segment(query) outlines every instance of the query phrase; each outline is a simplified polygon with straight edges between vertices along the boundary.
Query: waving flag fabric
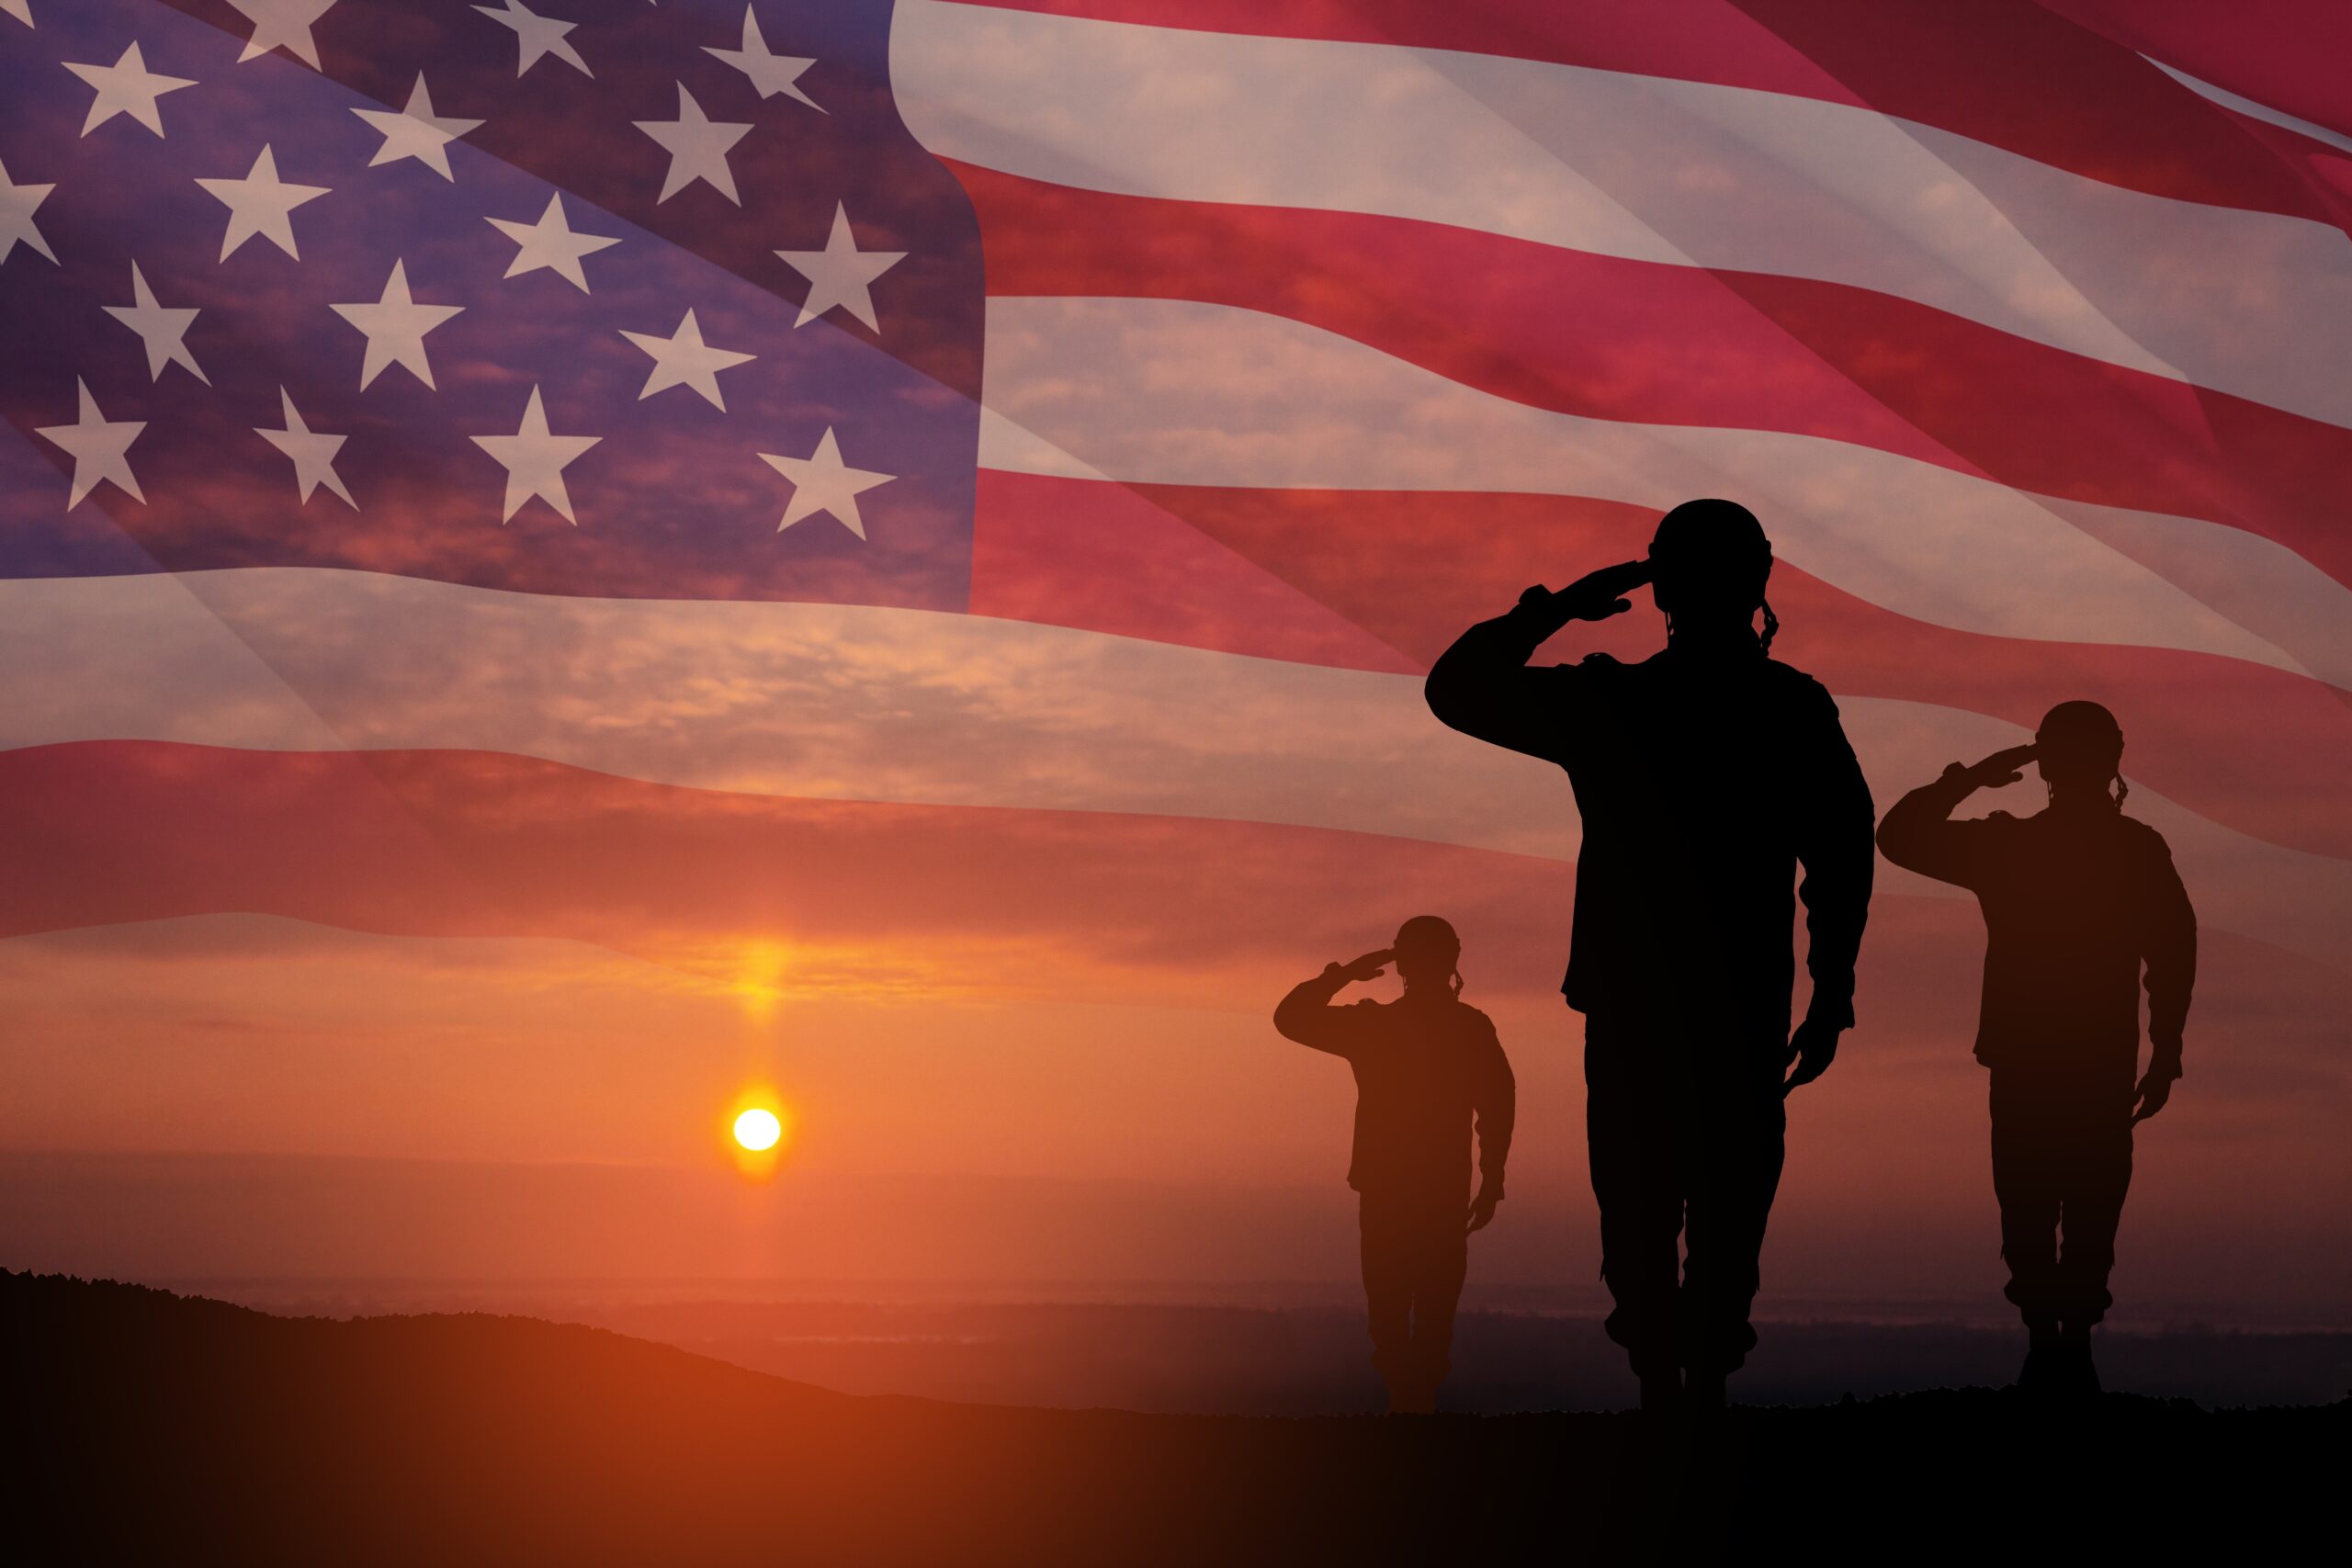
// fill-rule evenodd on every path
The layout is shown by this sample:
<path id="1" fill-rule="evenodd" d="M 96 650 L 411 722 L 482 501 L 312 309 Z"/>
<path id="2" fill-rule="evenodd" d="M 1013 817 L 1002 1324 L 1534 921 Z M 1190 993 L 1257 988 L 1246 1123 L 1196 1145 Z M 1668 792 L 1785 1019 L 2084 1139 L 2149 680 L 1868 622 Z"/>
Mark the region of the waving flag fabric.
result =
<path id="1" fill-rule="evenodd" d="M 2304 1043 L 2342 1010 L 2352 952 L 2352 129 L 2339 15 L 2280 1 L 2267 17 L 2107 0 L 1609 0 L 1566 7 L 1494 0 L 899 0 L 895 6 L 727 0 L 19 0 L 0 21 L 0 931 L 14 934 L 242 911 L 397 935 L 573 937 L 701 973 L 752 942 L 789 945 L 808 986 L 916 987 L 1011 952 L 1056 955 L 1040 996 L 1133 991 L 1226 1009 L 1231 977 L 1349 952 L 1368 908 L 1447 908 L 1498 978 L 1540 994 L 1555 973 L 1576 822 L 1557 774 L 1445 733 L 1421 709 L 1418 675 L 1454 633 L 1539 582 L 1638 554 L 1663 508 L 1707 493 L 1746 502 L 1775 540 L 1779 653 L 1832 688 L 1881 798 L 2016 739 L 2056 700 L 2093 696 L 2122 717 L 2132 808 L 2165 833 L 2213 933 L 2206 1022 Z M 1910 1019 L 1929 940 L 1968 942 L 1968 910 L 1890 873 L 1862 968 L 1862 1029 Z M 1657 638 L 1644 614 L 1570 637 L 1630 654 Z M 1770 757 L 1723 758 L 1726 791 Z"/>

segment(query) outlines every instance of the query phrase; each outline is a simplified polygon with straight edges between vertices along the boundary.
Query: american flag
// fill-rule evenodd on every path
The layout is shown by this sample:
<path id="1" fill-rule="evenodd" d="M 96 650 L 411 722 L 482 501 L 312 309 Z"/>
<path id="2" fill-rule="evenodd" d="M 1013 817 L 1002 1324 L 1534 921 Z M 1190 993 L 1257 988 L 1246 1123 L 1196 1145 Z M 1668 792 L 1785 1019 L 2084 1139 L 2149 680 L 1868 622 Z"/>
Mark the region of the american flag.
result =
<path id="1" fill-rule="evenodd" d="M 569 936 L 699 972 L 772 940 L 801 985 L 919 988 L 1024 948 L 1202 1007 L 1241 1007 L 1219 978 L 1345 956 L 1401 914 L 1439 908 L 1534 991 L 1556 975 L 1577 823 L 1557 773 L 1447 734 L 1423 710 L 1418 675 L 1454 634 L 1541 582 L 1638 554 L 1662 509 L 1709 493 L 1747 502 L 1776 544 L 1777 653 L 1830 686 L 1880 799 L 2020 739 L 2055 701 L 2095 697 L 2122 719 L 2132 808 L 2166 834 L 2214 944 L 2193 1034 L 2333 1032 L 2352 959 L 2352 531 L 2351 25 L 2337 9 L 2064 0 L 6 0 L 0 25 L 0 395 L 16 434 L 0 448 L 0 930 L 11 934 L 240 910 L 384 933 Z M 1916 976 L 1947 970 L 1973 918 L 1927 884 L 1888 872 L 1862 959 L 1861 1035 L 1915 1021 Z M 1639 615 L 1564 638 L 1638 658 L 1657 637 Z M 1180 892 L 1212 873 L 1224 889 L 1214 933 Z M 1725 790 L 1770 757 L 1724 757 Z"/>

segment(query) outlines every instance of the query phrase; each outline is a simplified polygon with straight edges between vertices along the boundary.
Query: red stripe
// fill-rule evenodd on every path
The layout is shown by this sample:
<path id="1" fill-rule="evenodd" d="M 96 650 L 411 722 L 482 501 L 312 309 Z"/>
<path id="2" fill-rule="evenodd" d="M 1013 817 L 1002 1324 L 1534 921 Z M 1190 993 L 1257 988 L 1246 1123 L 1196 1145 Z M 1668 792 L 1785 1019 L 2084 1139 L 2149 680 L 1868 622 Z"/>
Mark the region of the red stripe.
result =
<path id="1" fill-rule="evenodd" d="M 2042 6 L 2132 51 L 2186 73 L 2199 81 L 2339 136 L 2352 136 L 2352 92 L 2346 92 L 2346 62 L 2352 60 L 2352 10 L 2336 0 L 2240 0 L 2223 6 L 2188 0 L 2153 4 L 2146 0 L 2037 0 Z M 2268 149 L 2283 169 L 2302 181 L 2326 220 L 2352 233 L 2352 158 L 2337 144 L 2232 109 L 2224 109 L 2243 135 Z"/>
<path id="2" fill-rule="evenodd" d="M 134 742 L 88 742 L 0 753 L 0 936 L 213 913 L 258 912 L 388 935 L 565 938 L 605 946 L 726 983 L 740 979 L 745 951 L 785 949 L 786 971 L 762 970 L 762 983 L 805 987 L 859 983 L 1078 999 L 1269 1009 L 1281 986 L 1329 957 L 1363 951 L 1407 914 L 1441 911 L 1461 930 L 1477 998 L 1552 991 L 1566 951 L 1574 876 L 1558 862 L 1325 829 L 1148 817 L 786 800 L 653 785 L 514 756 L 472 752 L 285 753 Z M 1963 903 L 1881 895 L 1874 902 L 1860 989 L 1866 1024 L 1881 1040 L 1943 1040 L 1964 1054 L 1976 917 Z M 2267 1037 L 2288 1020 L 2335 1018 L 2345 978 L 2256 942 L 2222 939 L 2198 1016 L 2259 1016 Z M 2246 901 L 2244 887 L 2197 886 L 2210 911 Z M 2228 980 L 2231 953 L 2256 960 L 2260 985 Z"/>
<path id="3" fill-rule="evenodd" d="M 1147 816 L 814 801 L 726 794 L 626 780 L 533 759 L 464 750 L 296 754 L 110 740 L 0 751 L 0 935 L 223 911 L 257 911 L 388 934 L 566 937 L 693 968 L 734 959 L 750 939 L 842 957 L 806 960 L 918 971 L 926 982 L 1069 997 L 1102 983 L 1088 965 L 1186 977 L 1268 953 L 1322 958 L 1353 951 L 1416 907 L 1444 908 L 1507 965 L 1556 986 L 1572 889 L 1556 862 L 1328 829 Z"/>
<path id="4" fill-rule="evenodd" d="M 1516 0 L 988 0 L 1004 8 L 1241 35 L 1305 38 L 1442 48 L 1768 91 L 1868 108 L 1951 131 L 2107 183 L 2185 200 L 2335 221 L 2301 178 L 2263 146 L 2246 141 L 2232 117 L 2110 38 L 2030 0 L 1583 0 L 1557 6 Z M 2265 36 L 2247 28 L 2245 49 L 2269 61 L 2293 52 L 2290 31 Z M 2340 99 L 2343 50 L 2307 57 L 2314 96 L 2324 72 Z M 2205 31 L 2244 28 L 2231 6 L 2208 6 Z"/>
<path id="5" fill-rule="evenodd" d="M 2352 93 L 2346 67 L 2352 59 L 2352 10 L 2338 0 L 2234 0 L 2222 6 L 2203 0 L 2037 0 L 2038 4 L 2109 39 L 2186 72 L 2209 84 L 2339 133 L 2352 137 Z"/>
<path id="6" fill-rule="evenodd" d="M 978 474 L 977 514 L 996 524 L 976 528 L 969 608 L 973 614 L 1034 623 L 1071 626 L 1163 642 L 1303 663 L 1401 673 L 1417 672 L 1424 666 L 1283 579 L 1163 509 L 1137 491 L 1113 484 L 1082 484 L 985 469 Z"/>
<path id="7" fill-rule="evenodd" d="M 1234 306 L 1302 320 L 1514 401 L 1585 416 L 1637 423 L 1778 430 L 1869 446 L 2048 495 L 2230 524 L 2284 544 L 2342 581 L 2352 582 L 2352 533 L 2339 526 L 2352 430 L 2038 344 L 1922 305 L 1838 284 L 1611 258 L 1390 217 L 1169 201 L 1084 191 L 956 164 L 981 218 L 991 296 L 1166 297 Z"/>
<path id="8" fill-rule="evenodd" d="M 2313 199 L 2328 212 L 2334 224 L 2352 234 L 2352 157 L 2341 150 L 2268 121 L 2230 110 L 2244 134 L 2271 148 L 2286 166 L 2301 174 L 2313 194 Z"/>
<path id="9" fill-rule="evenodd" d="M 2342 780 L 2352 775 L 2352 707 L 2334 688 L 2302 676 L 2217 656 L 2175 650 L 2003 638 L 1939 627 L 1886 611 L 1781 563 L 1770 595 L 1783 626 L 1774 653 L 1815 675 L 1839 695 L 1897 698 L 1976 712 L 2031 728 L 2057 701 L 2092 696 L 2115 709 L 2131 739 L 2126 771 L 2190 809 L 2255 838 L 2319 854 L 2352 858 L 2352 818 L 2342 809 Z M 1641 555 L 1656 525 L 1656 509 L 1579 498 L 1179 487 L 997 476 L 983 489 L 977 533 L 987 544 L 974 594 L 1001 594 L 996 580 L 1043 569 L 1099 525 L 1136 505 L 1124 490 L 1260 564 L 1424 666 L 1466 626 L 1506 609 L 1528 582 L 1558 583 L 1589 566 Z M 1112 632 L 1237 648 L 1229 627 L 1214 615 L 1172 626 L 1146 578 L 1067 582 L 1038 618 Z M 1658 623 L 1645 612 L 1569 633 L 1574 653 L 1599 647 L 1622 658 L 1644 658 L 1659 645 Z"/>

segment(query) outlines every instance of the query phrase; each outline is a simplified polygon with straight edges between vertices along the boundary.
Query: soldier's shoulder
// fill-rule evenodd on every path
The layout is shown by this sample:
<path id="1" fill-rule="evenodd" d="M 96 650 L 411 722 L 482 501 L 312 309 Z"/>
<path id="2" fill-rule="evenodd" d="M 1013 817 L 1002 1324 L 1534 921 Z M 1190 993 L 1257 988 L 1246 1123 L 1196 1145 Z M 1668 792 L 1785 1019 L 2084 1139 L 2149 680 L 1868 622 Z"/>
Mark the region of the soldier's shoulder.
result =
<path id="1" fill-rule="evenodd" d="M 1794 700 L 1818 703 L 1834 706 L 1829 691 L 1819 680 L 1796 667 L 1768 655 L 1763 661 L 1765 679 L 1774 690 Z"/>
<path id="2" fill-rule="evenodd" d="M 2143 820 L 2128 815 L 2119 814 L 2118 820 L 2120 826 L 2130 840 L 2143 851 L 2169 858 L 2169 844 L 2158 829 Z"/>

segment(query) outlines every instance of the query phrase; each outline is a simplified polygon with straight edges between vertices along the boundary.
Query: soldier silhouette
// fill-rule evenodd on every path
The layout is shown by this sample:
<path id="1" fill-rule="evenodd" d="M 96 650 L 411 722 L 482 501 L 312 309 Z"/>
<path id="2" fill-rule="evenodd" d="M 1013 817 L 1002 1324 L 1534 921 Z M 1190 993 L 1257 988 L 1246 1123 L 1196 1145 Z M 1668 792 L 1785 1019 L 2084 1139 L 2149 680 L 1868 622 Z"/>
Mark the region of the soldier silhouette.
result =
<path id="1" fill-rule="evenodd" d="M 1975 1055 L 1989 1069 L 1993 1169 L 2011 1300 L 2028 1325 L 2030 1345 L 2018 1387 L 2036 1393 L 2097 1393 L 2088 1335 L 2108 1310 L 2116 1232 L 2132 1167 L 2132 1126 L 2161 1111 L 2181 1072 L 2182 1039 L 2196 964 L 2196 916 L 2161 835 L 2120 810 L 2128 791 L 2118 772 L 2124 740 L 2114 716 L 2095 702 L 2063 702 L 2047 714 L 2031 745 L 2010 748 L 1911 792 L 1885 814 L 1878 843 L 1892 863 L 1976 892 L 1988 933 Z M 1955 822 L 1950 815 L 1974 790 L 2014 783 L 2028 761 L 2037 763 L 2050 793 L 2047 809 L 2019 819 L 2003 812 Z M 2152 1057 L 2136 1083 L 2143 964 Z"/>
<path id="2" fill-rule="evenodd" d="M 1387 1388 L 1392 1413 L 1430 1413 L 1447 1371 L 1455 1311 L 1466 1272 L 1468 1235 L 1487 1226 L 1504 1195 L 1504 1172 L 1515 1121 L 1515 1079 L 1487 1015 L 1460 1000 L 1459 941 L 1450 923 L 1431 915 L 1406 920 L 1391 947 L 1338 964 L 1291 989 L 1275 1010 L 1274 1025 L 1287 1039 L 1348 1059 L 1359 1086 L 1349 1184 L 1359 1191 L 1363 1275 L 1374 1363 Z M 1397 1001 L 1330 1005 L 1346 984 L 1374 979 L 1394 962 L 1406 987 Z M 1474 1122 L 1482 1180 L 1474 1199 L 1468 1187 Z"/>
<path id="3" fill-rule="evenodd" d="M 1841 1031 L 1852 1026 L 1853 975 L 1873 873 L 1871 798 L 1828 694 L 1810 677 L 1769 657 L 1778 621 L 1763 598 L 1773 558 L 1754 515 L 1730 501 L 1698 500 L 1664 516 L 1645 560 L 1600 569 L 1558 592 L 1531 587 L 1510 613 L 1470 628 L 1435 662 L 1425 685 L 1430 709 L 1452 728 L 1557 763 L 1567 773 L 1583 821 L 1571 951 L 1562 990 L 1585 1018 L 1588 1143 L 1612 1311 L 1606 1329 L 1627 1350 L 1645 1408 L 1723 1404 L 1726 1381 L 1756 1342 L 1749 1320 L 1766 1224 L 1783 1161 L 1784 1094 L 1828 1068 Z M 1646 581 L 1668 623 L 1667 649 L 1636 665 L 1593 654 L 1577 665 L 1529 668 L 1535 650 L 1570 620 L 1600 620 L 1632 608 L 1623 595 Z M 1792 1036 L 1792 886 L 1802 863 L 1809 937 L 1810 1007 Z"/>

